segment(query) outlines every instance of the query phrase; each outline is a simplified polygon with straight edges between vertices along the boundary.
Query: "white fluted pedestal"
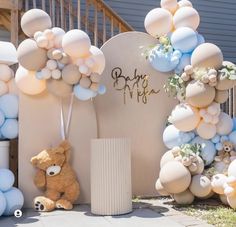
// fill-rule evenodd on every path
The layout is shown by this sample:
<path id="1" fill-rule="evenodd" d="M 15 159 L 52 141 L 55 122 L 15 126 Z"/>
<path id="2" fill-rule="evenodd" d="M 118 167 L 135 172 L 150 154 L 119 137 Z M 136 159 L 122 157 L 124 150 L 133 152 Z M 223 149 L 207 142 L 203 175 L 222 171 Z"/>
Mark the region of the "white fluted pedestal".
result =
<path id="1" fill-rule="evenodd" d="M 91 210 L 93 214 L 100 215 L 118 215 L 128 213 L 132 211 L 132 200 L 131 177 L 131 145 L 129 139 L 95 139 L 91 141 Z"/>

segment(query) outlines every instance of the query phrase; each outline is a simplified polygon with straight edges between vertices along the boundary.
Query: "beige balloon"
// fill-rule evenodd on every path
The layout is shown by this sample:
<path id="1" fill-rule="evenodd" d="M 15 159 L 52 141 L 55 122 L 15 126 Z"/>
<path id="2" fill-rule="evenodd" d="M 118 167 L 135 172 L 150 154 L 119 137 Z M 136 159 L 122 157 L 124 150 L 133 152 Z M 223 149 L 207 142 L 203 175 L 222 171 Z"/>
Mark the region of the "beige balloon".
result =
<path id="1" fill-rule="evenodd" d="M 182 0 L 178 2 L 178 4 L 179 8 L 184 7 L 193 7 L 192 3 L 188 0 Z"/>
<path id="2" fill-rule="evenodd" d="M 65 53 L 69 55 L 70 57 L 77 58 L 85 57 L 89 55 L 89 50 L 91 46 L 91 42 L 89 37 L 86 33 L 81 30 L 77 29 L 73 29 L 75 30 L 71 30 L 64 35 L 62 39 L 62 47 Z"/>
<path id="3" fill-rule="evenodd" d="M 6 82 L 7 82 L 11 79 L 13 78 L 14 73 L 12 69 L 7 65 L 5 64 L 0 64 L 0 80 Z"/>
<path id="4" fill-rule="evenodd" d="M 105 68 L 105 66 L 106 62 L 105 57 L 102 51 L 98 48 L 94 46 L 91 46 L 90 51 L 92 55 L 92 57 L 94 61 L 94 67 L 93 65 L 92 70 L 94 73 L 98 73 L 100 75 L 102 74 Z"/>
<path id="5" fill-rule="evenodd" d="M 218 134 L 221 135 L 227 135 L 232 131 L 233 127 L 233 122 L 230 116 L 227 114 L 223 112 L 219 115 L 219 121 L 216 125 L 216 129 Z"/>
<path id="6" fill-rule="evenodd" d="M 221 90 L 221 91 L 228 90 L 232 88 L 236 85 L 236 81 L 234 80 L 230 80 L 227 78 L 223 80 L 218 80 L 218 82 L 216 86 L 216 89 Z"/>
<path id="7" fill-rule="evenodd" d="M 229 94 L 228 90 L 216 90 L 215 100 L 214 101 L 221 104 L 225 103 L 228 99 L 229 98 Z"/>
<path id="8" fill-rule="evenodd" d="M 21 65 L 28 70 L 34 71 L 38 71 L 43 68 L 45 67 L 47 60 L 47 51 L 44 49 L 38 47 L 36 42 L 34 40 L 30 39 L 26 39 L 20 44 L 17 50 L 17 57 L 20 65 Z"/>
<path id="9" fill-rule="evenodd" d="M 11 80 L 7 82 L 7 86 L 8 86 L 9 93 L 17 95 L 19 95 L 19 90 L 16 85 L 15 80 L 15 78 L 12 78 Z"/>
<path id="10" fill-rule="evenodd" d="M 97 92 L 99 88 L 99 84 L 97 83 L 93 83 L 90 85 L 90 89 L 93 91 Z"/>
<path id="11" fill-rule="evenodd" d="M 218 69 L 222 67 L 223 60 L 223 56 L 222 52 L 219 47 L 211 43 L 204 43 L 200 45 L 193 51 L 191 58 L 191 65 L 194 67 L 200 67 L 209 68 L 207 67 Z"/>
<path id="12" fill-rule="evenodd" d="M 160 180 L 159 178 L 156 182 L 155 187 L 159 195 L 160 194 L 162 196 L 168 196 L 169 194 L 170 193 L 166 192 L 163 186 L 160 181 Z"/>
<path id="13" fill-rule="evenodd" d="M 211 183 L 212 189 L 215 193 L 220 194 L 224 194 L 224 185 L 227 181 L 227 176 L 223 174 L 217 174 L 213 176 L 211 180 Z"/>
<path id="14" fill-rule="evenodd" d="M 186 88 L 186 101 L 191 105 L 195 107 L 202 108 L 206 107 L 212 103 L 214 101 L 215 97 L 215 88 L 203 83 L 199 81 L 195 81 L 195 80 L 189 83 Z"/>
<path id="15" fill-rule="evenodd" d="M 173 197 L 176 202 L 177 203 L 181 205 L 188 205 L 192 204 L 194 200 L 194 195 L 189 191 L 191 190 L 187 190 L 183 192 L 178 194 L 174 194 Z"/>
<path id="16" fill-rule="evenodd" d="M 213 124 L 204 122 L 202 119 L 201 122 L 199 124 L 197 128 L 197 132 L 200 137 L 207 140 L 212 139 L 216 134 L 216 126 Z"/>
<path id="17" fill-rule="evenodd" d="M 178 7 L 178 5 L 177 0 L 161 0 L 161 3 L 160 4 L 162 8 L 167 10 L 171 12 L 173 14 L 174 14 Z"/>
<path id="18" fill-rule="evenodd" d="M 84 76 L 83 76 L 80 81 L 79 83 L 81 87 L 85 88 L 89 88 L 91 85 L 91 81 L 88 77 Z"/>
<path id="19" fill-rule="evenodd" d="M 224 205 L 229 206 L 228 199 L 227 201 L 227 196 L 223 194 L 220 194 L 219 197 L 221 201 Z"/>
<path id="20" fill-rule="evenodd" d="M 2 81 L 0 81 L 0 96 L 1 96 L 8 93 L 9 90 L 6 82 Z"/>
<path id="21" fill-rule="evenodd" d="M 181 163 L 177 161 L 170 161 L 163 166 L 160 171 L 160 176 L 159 174 L 160 181 L 166 191 L 169 193 L 175 194 L 180 193 L 186 190 L 189 186 L 191 182 L 191 175 L 188 169 Z"/>
<path id="22" fill-rule="evenodd" d="M 204 162 L 201 157 L 197 156 L 197 169 L 194 171 L 189 170 L 191 174 L 191 175 L 195 175 L 202 174 L 204 170 L 205 164 L 204 166 Z"/>
<path id="23" fill-rule="evenodd" d="M 46 85 L 49 92 L 54 95 L 60 97 L 67 97 L 71 94 L 73 90 L 72 86 L 64 82 L 61 78 L 61 80 L 48 79 L 50 80 L 47 80 Z"/>
<path id="24" fill-rule="evenodd" d="M 228 203 L 231 208 L 236 209 L 236 194 L 232 196 L 227 196 L 227 201 Z"/>
<path id="25" fill-rule="evenodd" d="M 43 31 L 46 29 L 51 28 L 52 24 L 50 17 L 45 11 L 38 9 L 31 9 L 25 13 L 21 19 L 21 27 L 24 33 L 29 37 L 33 37 L 35 32 L 39 31 Z"/>
<path id="26" fill-rule="evenodd" d="M 148 13 L 145 19 L 144 25 L 146 30 L 150 35 L 154 37 L 158 37 L 164 35 L 168 33 L 172 30 L 173 25 L 172 18 L 172 14 L 167 10 L 160 8 L 155 8 Z"/>
<path id="27" fill-rule="evenodd" d="M 95 83 L 99 83 L 101 79 L 101 75 L 100 75 L 97 73 L 92 73 L 90 76 L 91 81 Z"/>
<path id="28" fill-rule="evenodd" d="M 185 103 L 180 103 L 182 104 L 177 105 L 171 114 L 170 121 L 175 127 L 181 131 L 186 132 L 191 131 L 196 128 L 200 121 L 200 117 L 198 109 L 191 106 Z"/>
<path id="29" fill-rule="evenodd" d="M 172 150 L 170 150 L 165 153 L 164 154 L 161 159 L 160 164 L 161 169 L 164 165 L 170 161 L 174 161 L 175 159 L 174 155 L 173 154 Z"/>
<path id="30" fill-rule="evenodd" d="M 81 77 L 81 73 L 79 71 L 78 66 L 72 64 L 68 64 L 70 65 L 66 65 L 63 69 L 62 72 L 62 77 L 65 82 L 71 85 L 77 84 L 79 81 Z"/>
<path id="31" fill-rule="evenodd" d="M 234 176 L 236 179 L 236 160 L 235 160 L 231 162 L 228 169 L 228 176 Z"/>
<path id="32" fill-rule="evenodd" d="M 200 175 L 196 175 L 192 177 L 192 180 L 189 189 L 193 194 L 195 196 L 199 198 L 203 198 L 207 196 L 211 193 L 212 188 L 211 186 L 211 182 L 206 176 Z"/>
<path id="33" fill-rule="evenodd" d="M 29 71 L 21 66 L 20 65 L 16 72 L 15 79 L 16 86 L 18 87 L 20 91 L 28 95 L 36 95 L 41 93 L 46 89 L 46 85 L 45 80 L 38 80 L 35 76 L 36 72 L 34 71 Z"/>
<path id="34" fill-rule="evenodd" d="M 173 18 L 174 27 L 177 29 L 177 28 L 184 27 L 188 27 L 194 29 L 192 30 L 196 30 L 198 27 L 200 23 L 200 17 L 198 13 L 194 8 L 188 7 L 183 7 L 179 9 L 178 9 L 175 14 Z"/>

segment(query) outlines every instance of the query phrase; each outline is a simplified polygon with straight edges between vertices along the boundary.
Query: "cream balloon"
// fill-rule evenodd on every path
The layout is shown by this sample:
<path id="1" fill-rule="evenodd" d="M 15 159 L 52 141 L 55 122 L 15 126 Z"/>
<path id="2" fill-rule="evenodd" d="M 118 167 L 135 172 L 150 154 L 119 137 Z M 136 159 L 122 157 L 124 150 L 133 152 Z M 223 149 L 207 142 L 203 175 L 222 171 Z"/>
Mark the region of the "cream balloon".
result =
<path id="1" fill-rule="evenodd" d="M 168 150 L 170 151 L 165 152 L 161 159 L 160 164 L 161 169 L 164 165 L 170 161 L 174 161 L 175 159 L 174 155 L 173 154 L 172 150 Z"/>
<path id="2" fill-rule="evenodd" d="M 205 123 L 202 119 L 197 128 L 197 132 L 200 137 L 204 139 L 212 139 L 216 134 L 216 127 L 215 125 L 210 123 Z"/>
<path id="3" fill-rule="evenodd" d="M 178 4 L 179 8 L 184 7 L 193 7 L 192 3 L 188 0 L 182 0 L 178 2 Z"/>
<path id="4" fill-rule="evenodd" d="M 200 117 L 198 109 L 193 107 L 188 104 L 184 103 L 180 103 L 182 104 L 177 105 L 171 114 L 170 121 L 175 127 L 181 131 L 186 132 L 191 131 L 196 128 L 200 121 Z"/>
<path id="5" fill-rule="evenodd" d="M 91 46 L 91 42 L 89 37 L 86 33 L 81 30 L 77 29 L 73 29 L 75 30 L 71 30 L 64 35 L 62 39 L 62 47 L 65 53 L 69 55 L 70 57 L 74 58 L 78 58 L 85 57 L 89 55 L 89 50 Z"/>
<path id="6" fill-rule="evenodd" d="M 162 8 L 167 10 L 169 11 L 173 14 L 174 14 L 178 7 L 178 5 L 177 0 L 161 0 L 160 4 Z"/>
<path id="7" fill-rule="evenodd" d="M 65 31 L 61 28 L 57 27 L 53 27 L 52 30 L 52 31 L 54 35 L 54 41 L 53 39 L 54 43 L 54 47 L 57 48 L 61 48 L 62 46 L 62 41 L 64 34 L 65 36 Z"/>
<path id="8" fill-rule="evenodd" d="M 6 82 L 7 82 L 12 78 L 13 78 L 14 73 L 13 71 L 8 65 L 4 64 L 0 64 L 0 80 Z"/>
<path id="9" fill-rule="evenodd" d="M 105 68 L 105 66 L 106 62 L 105 57 L 102 51 L 98 48 L 94 46 L 91 46 L 90 51 L 92 55 L 93 61 L 94 59 L 94 66 L 92 68 L 92 72 L 97 73 L 101 75 Z"/>
<path id="10" fill-rule="evenodd" d="M 229 204 L 227 200 L 227 196 L 223 194 L 220 194 L 219 197 L 221 201 L 224 205 L 229 206 Z"/>
<path id="11" fill-rule="evenodd" d="M 175 194 L 180 193 L 186 190 L 189 186 L 191 182 L 191 175 L 188 169 L 181 163 L 177 161 L 171 161 L 167 163 L 161 168 L 159 178 L 160 176 L 160 181 L 166 191 L 169 193 Z"/>
<path id="12" fill-rule="evenodd" d="M 214 101 L 220 104 L 221 104 L 225 103 L 228 99 L 229 98 L 229 94 L 228 90 L 221 90 L 223 91 L 219 90 L 216 90 L 215 100 Z"/>
<path id="13" fill-rule="evenodd" d="M 16 85 L 15 80 L 15 78 L 12 78 L 11 80 L 7 82 L 7 86 L 8 86 L 9 93 L 17 95 L 19 95 L 19 90 Z"/>
<path id="14" fill-rule="evenodd" d="M 67 97 L 71 94 L 73 90 L 72 86 L 66 83 L 62 80 L 58 80 L 50 79 L 51 80 L 47 80 L 46 85 L 47 88 L 50 93 L 56 96 L 61 97 Z"/>
<path id="15" fill-rule="evenodd" d="M 44 80 L 38 80 L 35 76 L 36 72 L 34 71 L 29 71 L 21 66 L 20 65 L 16 72 L 15 79 L 16 86 L 18 87 L 20 91 L 28 95 L 36 95 L 42 93 L 46 88 L 46 84 Z"/>
<path id="16" fill-rule="evenodd" d="M 220 135 L 228 135 L 233 129 L 233 121 L 229 115 L 223 112 L 222 112 L 219 117 L 219 121 L 217 125 L 216 126 L 217 133 Z"/>
<path id="17" fill-rule="evenodd" d="M 95 83 L 99 83 L 101 79 L 101 75 L 100 75 L 97 73 L 92 73 L 90 76 L 91 81 Z"/>
<path id="18" fill-rule="evenodd" d="M 228 196 L 227 199 L 227 201 L 230 207 L 234 209 L 236 209 L 236 194 L 232 196 Z"/>
<path id="19" fill-rule="evenodd" d="M 20 65 L 21 65 L 28 70 L 34 71 L 38 71 L 43 68 L 45 67 L 47 60 L 47 51 L 44 49 L 38 47 L 36 42 L 34 40 L 30 39 L 26 39 L 20 44 L 17 50 L 17 57 Z"/>
<path id="20" fill-rule="evenodd" d="M 159 179 L 156 181 L 155 188 L 160 195 L 163 196 L 168 196 L 169 194 L 170 193 L 166 192 L 163 186 L 160 181 L 160 179 Z"/>
<path id="21" fill-rule="evenodd" d="M 220 194 L 224 194 L 224 185 L 227 181 L 227 176 L 223 174 L 217 174 L 213 176 L 211 180 L 211 183 L 212 189 L 215 193 Z"/>
<path id="22" fill-rule="evenodd" d="M 173 197 L 176 202 L 177 203 L 181 205 L 188 205 L 192 204 L 194 200 L 194 195 L 189 191 L 191 190 L 187 190 L 183 192 L 178 194 L 174 194 Z"/>
<path id="23" fill-rule="evenodd" d="M 236 85 L 236 81 L 235 80 L 231 80 L 227 78 L 226 78 L 222 80 L 218 80 L 218 82 L 216 86 L 216 90 L 217 89 L 222 91 L 231 89 Z"/>
<path id="24" fill-rule="evenodd" d="M 235 160 L 231 162 L 228 168 L 228 176 L 231 176 L 236 177 L 236 160 Z"/>
<path id="25" fill-rule="evenodd" d="M 221 68 L 223 61 L 223 56 L 222 52 L 219 47 L 211 43 L 204 43 L 200 45 L 193 51 L 191 58 L 191 65 L 194 67 L 213 68 L 217 69 Z"/>
<path id="26" fill-rule="evenodd" d="M 45 11 L 38 9 L 31 9 L 25 13 L 21 19 L 21 27 L 24 33 L 29 37 L 33 37 L 35 32 L 39 31 L 43 31 L 46 29 L 51 28 L 52 24 L 50 17 Z"/>
<path id="27" fill-rule="evenodd" d="M 203 159 L 201 157 L 197 156 L 197 163 L 196 163 L 197 165 L 197 169 L 195 170 L 191 170 L 190 166 L 189 168 L 189 172 L 190 170 L 191 175 L 195 175 L 202 174 L 204 170 L 205 165 Z"/>
<path id="28" fill-rule="evenodd" d="M 177 28 L 184 27 L 188 27 L 194 29 L 192 30 L 197 30 L 198 27 L 200 23 L 200 17 L 198 13 L 194 8 L 188 7 L 183 7 L 179 9 L 178 9 L 175 14 L 173 18 L 174 27 L 177 29 Z"/>
<path id="29" fill-rule="evenodd" d="M 1 96 L 8 93 L 9 90 L 8 89 L 7 83 L 3 81 L 0 81 L 0 96 Z"/>
<path id="30" fill-rule="evenodd" d="M 79 70 L 78 66 L 71 64 L 67 65 L 66 65 L 62 71 L 62 77 L 65 82 L 71 85 L 77 84 L 81 78 L 82 75 L 81 74 L 79 71 Z"/>
<path id="31" fill-rule="evenodd" d="M 144 25 L 147 32 L 154 37 L 158 37 L 164 35 L 168 33 L 172 30 L 173 25 L 172 20 L 172 14 L 167 10 L 160 8 L 155 8 L 148 13 L 145 19 Z"/>

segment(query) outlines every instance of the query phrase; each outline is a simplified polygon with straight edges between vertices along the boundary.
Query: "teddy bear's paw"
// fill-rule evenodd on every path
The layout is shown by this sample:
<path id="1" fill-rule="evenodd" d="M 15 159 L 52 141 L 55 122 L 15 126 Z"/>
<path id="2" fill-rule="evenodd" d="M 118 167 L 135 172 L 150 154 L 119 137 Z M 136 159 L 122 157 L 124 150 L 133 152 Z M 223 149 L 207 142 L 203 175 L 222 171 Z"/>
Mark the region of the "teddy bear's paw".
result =
<path id="1" fill-rule="evenodd" d="M 63 199 L 61 199 L 56 202 L 56 207 L 59 209 L 71 210 L 73 207 L 73 206 L 70 201 Z"/>
<path id="2" fill-rule="evenodd" d="M 34 209 L 37 211 L 42 212 L 53 211 L 51 210 L 55 209 L 55 202 L 45 197 L 36 197 L 34 200 Z"/>

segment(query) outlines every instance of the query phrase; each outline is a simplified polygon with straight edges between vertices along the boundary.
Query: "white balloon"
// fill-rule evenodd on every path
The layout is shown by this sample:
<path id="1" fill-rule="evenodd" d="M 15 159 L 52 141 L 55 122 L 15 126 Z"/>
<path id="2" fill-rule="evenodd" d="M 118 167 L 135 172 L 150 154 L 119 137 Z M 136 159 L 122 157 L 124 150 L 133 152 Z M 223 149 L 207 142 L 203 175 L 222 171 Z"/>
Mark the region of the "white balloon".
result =
<path id="1" fill-rule="evenodd" d="M 98 48 L 94 46 L 91 46 L 90 51 L 92 55 L 92 57 L 94 61 L 94 65 L 92 69 L 92 71 L 101 75 L 103 72 L 105 68 L 106 60 L 104 55 L 102 51 Z"/>
<path id="2" fill-rule="evenodd" d="M 54 47 L 59 48 L 63 47 L 62 46 L 62 39 L 65 34 L 65 31 L 61 28 L 57 27 L 53 27 L 55 28 L 52 28 L 52 31 L 54 35 Z"/>
<path id="3" fill-rule="evenodd" d="M 216 124 L 217 132 L 220 135 L 228 135 L 233 129 L 233 121 L 229 115 L 223 112 L 219 115 L 219 121 L 217 125 Z"/>

